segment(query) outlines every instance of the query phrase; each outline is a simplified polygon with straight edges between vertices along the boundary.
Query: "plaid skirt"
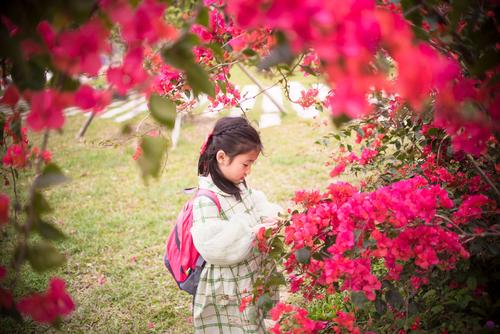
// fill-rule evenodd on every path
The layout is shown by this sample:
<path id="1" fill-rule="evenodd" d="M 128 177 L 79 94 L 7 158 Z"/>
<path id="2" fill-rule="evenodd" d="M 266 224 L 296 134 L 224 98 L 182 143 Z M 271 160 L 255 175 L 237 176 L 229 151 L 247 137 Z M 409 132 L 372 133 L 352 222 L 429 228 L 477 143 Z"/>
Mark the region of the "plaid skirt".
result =
<path id="1" fill-rule="evenodd" d="M 242 298 L 251 294 L 256 277 L 261 269 L 261 255 L 252 255 L 246 260 L 231 266 L 219 266 L 211 264 L 207 264 L 202 272 L 196 294 L 194 299 L 193 316 L 194 329 L 196 334 L 244 334 L 265 333 L 264 318 L 258 314 L 256 307 L 251 304 L 242 312 L 239 311 Z"/>

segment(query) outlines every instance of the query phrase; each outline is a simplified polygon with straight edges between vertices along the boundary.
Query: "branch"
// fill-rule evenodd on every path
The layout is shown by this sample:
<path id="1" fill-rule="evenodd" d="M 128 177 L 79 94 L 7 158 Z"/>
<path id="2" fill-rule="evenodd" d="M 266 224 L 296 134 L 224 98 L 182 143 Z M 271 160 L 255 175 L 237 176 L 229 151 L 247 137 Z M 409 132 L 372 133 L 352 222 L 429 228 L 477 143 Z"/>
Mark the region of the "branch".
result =
<path id="1" fill-rule="evenodd" d="M 471 154 L 467 154 L 468 159 L 469 159 L 478 172 L 483 178 L 491 187 L 493 189 L 497 196 L 497 200 L 500 200 L 500 192 L 493 182 L 491 180 L 484 172 L 477 163 L 474 159 Z"/>

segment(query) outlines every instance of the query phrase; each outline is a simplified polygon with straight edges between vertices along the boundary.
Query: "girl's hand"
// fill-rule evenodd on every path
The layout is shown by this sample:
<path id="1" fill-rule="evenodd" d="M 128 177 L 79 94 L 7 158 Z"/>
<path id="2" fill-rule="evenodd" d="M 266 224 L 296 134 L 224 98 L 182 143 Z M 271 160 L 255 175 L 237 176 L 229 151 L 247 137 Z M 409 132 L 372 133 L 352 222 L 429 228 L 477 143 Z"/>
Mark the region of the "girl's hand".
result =
<path id="1" fill-rule="evenodd" d="M 254 231 L 257 232 L 263 227 L 266 229 L 273 229 L 278 227 L 278 224 L 280 220 L 277 218 L 271 217 L 267 217 L 263 219 L 262 218 L 262 223 L 258 224 L 254 226 Z"/>

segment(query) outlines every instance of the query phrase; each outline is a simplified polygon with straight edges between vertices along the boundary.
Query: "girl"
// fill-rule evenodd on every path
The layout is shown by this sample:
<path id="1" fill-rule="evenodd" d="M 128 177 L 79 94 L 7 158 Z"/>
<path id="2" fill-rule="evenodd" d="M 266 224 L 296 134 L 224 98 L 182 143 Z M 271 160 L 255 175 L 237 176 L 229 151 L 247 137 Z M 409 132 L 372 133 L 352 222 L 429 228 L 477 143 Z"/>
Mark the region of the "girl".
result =
<path id="1" fill-rule="evenodd" d="M 193 226 L 191 230 L 194 244 L 206 263 L 201 275 L 194 301 L 193 320 L 196 333 L 243 333 L 264 333 L 264 322 L 251 304 L 241 313 L 239 307 L 242 297 L 248 295 L 252 290 L 253 283 L 261 267 L 261 257 L 251 250 L 256 232 L 262 227 L 268 228 L 275 226 L 280 206 L 269 203 L 263 193 L 247 187 L 245 180 L 263 148 L 259 135 L 246 119 L 239 117 L 226 117 L 217 121 L 213 130 L 207 137 L 201 149 L 198 166 L 199 188 L 211 190 L 217 195 L 221 206 L 220 214 L 213 200 L 205 196 L 197 197 L 193 203 Z"/>

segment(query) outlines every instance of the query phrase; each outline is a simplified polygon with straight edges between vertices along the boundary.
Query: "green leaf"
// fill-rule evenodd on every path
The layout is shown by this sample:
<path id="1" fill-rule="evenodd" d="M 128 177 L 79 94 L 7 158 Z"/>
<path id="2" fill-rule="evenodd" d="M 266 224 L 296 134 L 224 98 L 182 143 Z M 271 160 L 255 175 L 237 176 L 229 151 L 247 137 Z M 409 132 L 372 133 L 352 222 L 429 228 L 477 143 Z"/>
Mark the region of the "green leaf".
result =
<path id="1" fill-rule="evenodd" d="M 35 192 L 34 197 L 33 195 L 33 200 L 32 204 L 35 211 L 38 216 L 43 215 L 41 214 L 52 212 L 52 209 L 49 204 L 43 196 L 43 194 L 39 192 Z"/>
<path id="2" fill-rule="evenodd" d="M 467 287 L 472 290 L 476 289 L 477 285 L 477 281 L 476 277 L 472 276 L 470 276 L 469 278 L 468 276 L 467 283 Z"/>
<path id="3" fill-rule="evenodd" d="M 198 45 L 200 41 L 196 35 L 190 33 L 185 35 L 171 46 L 167 48 L 164 48 L 161 52 L 162 56 L 165 61 L 173 66 L 184 70 L 188 70 L 192 65 L 196 65 L 193 54 L 192 50 L 193 46 Z"/>
<path id="4" fill-rule="evenodd" d="M 257 55 L 257 51 L 256 53 L 253 49 L 249 48 L 247 48 L 243 50 L 242 53 L 247 56 L 252 57 Z"/>
<path id="5" fill-rule="evenodd" d="M 378 297 L 377 298 L 375 301 L 375 306 L 376 312 L 380 315 L 382 315 L 386 313 L 387 307 L 386 303 L 381 299 L 383 298 Z"/>
<path id="6" fill-rule="evenodd" d="M 304 247 L 300 249 L 299 249 L 294 252 L 296 258 L 299 263 L 305 264 L 309 264 L 310 262 L 311 255 L 311 251 L 309 247 Z"/>
<path id="7" fill-rule="evenodd" d="M 36 223 L 36 230 L 40 236 L 41 236 L 45 239 L 50 240 L 61 240 L 66 238 L 65 234 L 58 228 L 52 224 L 41 220 Z"/>
<path id="8" fill-rule="evenodd" d="M 344 114 L 340 114 L 342 115 L 332 117 L 332 121 L 335 126 L 335 127 L 339 128 L 343 125 L 351 120 L 347 115 Z"/>
<path id="9" fill-rule="evenodd" d="M 149 109 L 153 118 L 159 123 L 166 126 L 171 129 L 174 127 L 176 117 L 177 117 L 176 107 L 174 103 L 167 98 L 156 94 L 152 94 L 149 100 Z"/>
<path id="10" fill-rule="evenodd" d="M 209 16 L 208 9 L 205 7 L 201 7 L 199 11 L 196 19 L 196 23 L 197 23 L 204 26 L 208 28 L 209 26 Z"/>
<path id="11" fill-rule="evenodd" d="M 268 286 L 275 286 L 284 285 L 286 284 L 286 280 L 282 272 L 275 272 L 269 279 L 267 283 Z"/>
<path id="12" fill-rule="evenodd" d="M 360 291 L 354 291 L 352 292 L 351 293 L 351 299 L 354 305 L 358 307 L 359 308 L 364 308 L 368 300 L 366 297 L 365 293 Z"/>
<path id="13" fill-rule="evenodd" d="M 56 268 L 62 265 L 65 261 L 65 257 L 51 244 L 47 242 L 40 242 L 28 247 L 27 259 L 34 270 L 38 272 L 42 272 Z"/>
<path id="14" fill-rule="evenodd" d="M 13 63 L 12 71 L 11 74 L 14 82 L 20 91 L 29 89 L 32 90 L 41 90 L 44 88 L 46 80 L 45 75 L 45 69 L 36 63 L 32 61 L 28 62 L 18 60 Z"/>
<path id="15" fill-rule="evenodd" d="M 389 304 L 395 308 L 398 309 L 402 307 L 404 303 L 404 300 L 402 296 L 399 292 L 395 287 L 391 287 L 386 293 L 386 299 Z"/>
<path id="16" fill-rule="evenodd" d="M 318 74 L 309 66 L 300 65 L 301 69 L 305 72 L 313 76 L 317 76 Z"/>
<path id="17" fill-rule="evenodd" d="M 42 189 L 56 185 L 64 183 L 69 181 L 70 179 L 64 175 L 58 166 L 52 163 L 45 166 L 45 167 L 40 175 L 36 177 L 35 182 L 34 180 L 34 185 L 36 189 Z"/>
<path id="18" fill-rule="evenodd" d="M 142 150 L 142 153 L 138 160 L 137 160 L 142 172 L 142 175 L 144 179 L 151 176 L 157 178 L 160 172 L 163 155 L 165 154 L 167 147 L 167 141 L 162 137 L 154 137 L 147 136 L 143 137 L 140 145 Z"/>
<path id="19" fill-rule="evenodd" d="M 186 68 L 187 80 L 188 84 L 192 89 L 195 96 L 197 96 L 201 93 L 204 93 L 211 97 L 215 97 L 215 90 L 214 86 L 210 80 L 208 75 L 202 67 L 196 64 L 194 64 L 187 69 Z"/>
<path id="20" fill-rule="evenodd" d="M 280 44 L 270 51 L 269 55 L 263 58 L 257 67 L 261 70 L 265 70 L 270 68 L 279 64 L 289 64 L 294 60 L 294 56 L 288 44 L 284 43 Z"/>
<path id="21" fill-rule="evenodd" d="M 265 315 L 273 306 L 273 302 L 269 295 L 267 294 L 263 294 L 265 295 L 260 296 L 257 302 L 257 307 L 263 311 Z"/>

